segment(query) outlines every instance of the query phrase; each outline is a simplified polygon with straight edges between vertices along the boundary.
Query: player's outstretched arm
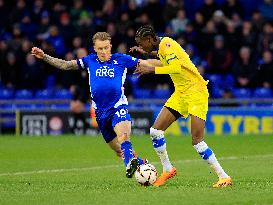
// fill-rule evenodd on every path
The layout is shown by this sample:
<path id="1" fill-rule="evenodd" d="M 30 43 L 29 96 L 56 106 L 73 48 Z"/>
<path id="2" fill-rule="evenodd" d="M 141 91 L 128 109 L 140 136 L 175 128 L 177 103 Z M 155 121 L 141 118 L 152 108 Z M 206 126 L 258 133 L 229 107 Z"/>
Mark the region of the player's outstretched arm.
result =
<path id="1" fill-rule="evenodd" d="M 134 52 L 134 51 L 138 52 L 142 54 L 146 54 L 151 56 L 155 56 L 156 58 L 157 54 L 157 51 L 153 51 L 149 53 L 148 53 L 141 48 L 142 47 L 136 46 L 134 46 L 130 48 L 129 51 L 130 52 Z"/>
<path id="2" fill-rule="evenodd" d="M 55 67 L 64 70 L 77 70 L 78 68 L 78 66 L 76 60 L 66 61 L 61 59 L 55 58 L 44 53 L 45 52 L 41 49 L 36 47 L 33 47 L 31 53 L 31 54 L 35 56 L 36 58 L 41 59 L 46 62 Z"/>
<path id="3" fill-rule="evenodd" d="M 135 72 L 134 70 L 134 74 L 138 74 L 140 76 L 145 74 L 154 73 L 155 71 L 155 66 L 154 66 L 152 61 L 146 60 L 144 60 L 140 59 L 137 66 Z"/>

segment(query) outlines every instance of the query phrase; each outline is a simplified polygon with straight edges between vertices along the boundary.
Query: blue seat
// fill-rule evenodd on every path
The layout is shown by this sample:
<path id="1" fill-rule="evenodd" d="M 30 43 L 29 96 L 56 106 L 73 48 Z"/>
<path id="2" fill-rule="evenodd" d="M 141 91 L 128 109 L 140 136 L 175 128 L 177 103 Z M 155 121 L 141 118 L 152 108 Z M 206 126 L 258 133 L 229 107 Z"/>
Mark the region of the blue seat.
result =
<path id="1" fill-rule="evenodd" d="M 251 96 L 251 90 L 247 88 L 234 88 L 232 91 L 233 95 L 237 98 L 250 98 Z"/>
<path id="2" fill-rule="evenodd" d="M 131 86 L 135 88 L 139 85 L 138 84 L 139 78 L 135 75 L 128 75 L 127 79 Z"/>
<path id="3" fill-rule="evenodd" d="M 14 94 L 13 90 L 9 89 L 0 89 L 0 99 L 2 100 L 9 99 L 13 98 L 13 92 Z"/>
<path id="4" fill-rule="evenodd" d="M 55 76 L 51 76 L 53 75 L 49 76 L 48 76 L 47 80 L 46 78 L 45 87 L 48 89 L 53 89 L 54 88 L 56 84 L 56 80 Z"/>
<path id="5" fill-rule="evenodd" d="M 223 90 L 221 89 L 217 86 L 213 86 L 211 89 L 210 94 L 212 98 L 222 98 L 223 96 Z"/>
<path id="6" fill-rule="evenodd" d="M 63 104 L 53 104 L 49 107 L 52 109 L 63 110 L 68 110 L 70 107 L 70 105 L 65 103 Z"/>
<path id="7" fill-rule="evenodd" d="M 222 79 L 223 83 L 222 81 L 222 86 L 225 88 L 233 88 L 235 85 L 235 80 L 234 76 L 230 75 L 225 75 L 225 77 L 224 75 Z"/>
<path id="8" fill-rule="evenodd" d="M 15 104 L 3 104 L 2 106 L 1 104 L 1 108 L 7 110 L 15 110 L 16 106 Z"/>
<path id="9" fill-rule="evenodd" d="M 150 89 L 145 89 L 137 88 L 133 90 L 133 96 L 138 99 L 147 99 L 152 98 L 152 90 Z"/>
<path id="10" fill-rule="evenodd" d="M 3 128 L 14 128 L 15 126 L 15 117 L 15 113 L 3 113 L 2 115 L 1 113 L 1 118 L 5 119 L 9 118 L 10 119 L 14 119 L 14 120 L 9 121 L 5 121 L 0 124 Z"/>
<path id="11" fill-rule="evenodd" d="M 47 89 L 43 90 L 38 90 L 35 95 L 35 98 L 38 99 L 51 99 L 53 95 L 51 94 L 53 93 L 51 89 Z"/>
<path id="12" fill-rule="evenodd" d="M 15 98 L 18 99 L 32 99 L 33 95 L 32 91 L 24 89 L 20 90 L 17 90 L 15 93 Z"/>
<path id="13" fill-rule="evenodd" d="M 152 97 L 158 99 L 168 99 L 171 95 L 171 93 L 169 89 L 156 89 L 156 91 L 155 89 Z"/>
<path id="14" fill-rule="evenodd" d="M 206 75 L 206 77 L 204 78 L 208 79 L 210 84 L 212 84 L 212 86 L 216 86 L 219 87 L 223 84 L 221 75 L 215 74 L 209 74 L 211 75 Z"/>
<path id="15" fill-rule="evenodd" d="M 45 109 L 49 109 L 50 107 L 50 105 L 40 104 L 33 104 L 33 105 L 32 109 L 39 110 Z"/>
<path id="16" fill-rule="evenodd" d="M 21 110 L 19 109 L 24 110 L 31 110 L 35 108 L 36 107 L 32 104 L 17 104 L 16 103 L 15 108 Z"/>
<path id="17" fill-rule="evenodd" d="M 271 89 L 269 88 L 257 88 L 254 90 L 253 97 L 258 98 L 271 98 L 273 97 L 273 93 Z"/>
<path id="18" fill-rule="evenodd" d="M 63 89 L 58 89 L 60 90 L 56 90 L 54 94 L 54 98 L 57 99 L 71 99 L 72 96 L 69 90 Z"/>

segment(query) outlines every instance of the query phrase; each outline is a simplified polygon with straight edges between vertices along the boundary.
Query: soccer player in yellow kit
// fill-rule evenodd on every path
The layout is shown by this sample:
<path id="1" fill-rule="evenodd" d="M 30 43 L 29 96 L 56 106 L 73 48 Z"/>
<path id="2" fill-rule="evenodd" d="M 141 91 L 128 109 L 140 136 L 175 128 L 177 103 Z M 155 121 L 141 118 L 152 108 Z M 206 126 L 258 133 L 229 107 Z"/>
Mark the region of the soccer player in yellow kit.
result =
<path id="1" fill-rule="evenodd" d="M 217 160 L 215 155 L 205 142 L 204 139 L 204 131 L 206 116 L 208 109 L 208 100 L 209 94 L 207 88 L 207 83 L 199 73 L 187 54 L 181 46 L 177 42 L 170 38 L 166 37 L 161 38 L 156 35 L 153 29 L 150 25 L 140 27 L 137 31 L 135 39 L 139 47 L 133 47 L 131 51 L 135 50 L 144 53 L 152 54 L 156 52 L 160 60 L 154 59 L 148 60 L 149 64 L 141 63 L 134 72 L 140 75 L 151 73 L 158 74 L 169 74 L 174 84 L 175 90 L 171 97 L 167 101 L 162 109 L 153 125 L 150 129 L 150 133 L 154 148 L 161 160 L 163 167 L 163 173 L 154 184 L 154 186 L 161 186 L 169 179 L 176 175 L 176 168 L 172 166 L 167 153 L 164 132 L 170 125 L 180 117 L 187 118 L 190 114 L 191 120 L 191 128 L 192 144 L 194 148 L 200 155 L 211 166 L 220 179 L 212 186 L 216 188 L 230 186 L 232 183 L 231 177 L 227 175 Z"/>

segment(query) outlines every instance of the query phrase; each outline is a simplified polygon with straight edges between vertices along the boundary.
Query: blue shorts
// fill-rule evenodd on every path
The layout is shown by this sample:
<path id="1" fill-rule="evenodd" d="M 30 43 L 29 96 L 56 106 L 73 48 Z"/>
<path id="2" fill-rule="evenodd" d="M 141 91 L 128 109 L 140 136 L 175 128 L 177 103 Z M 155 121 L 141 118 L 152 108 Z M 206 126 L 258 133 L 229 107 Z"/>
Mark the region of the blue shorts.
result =
<path id="1" fill-rule="evenodd" d="M 116 136 L 116 134 L 114 130 L 114 128 L 119 122 L 126 121 L 131 121 L 131 118 L 126 105 L 122 105 L 117 108 L 110 109 L 106 114 L 104 112 L 103 118 L 97 119 L 98 125 L 101 132 L 103 136 L 106 143 L 108 143 L 113 140 Z"/>

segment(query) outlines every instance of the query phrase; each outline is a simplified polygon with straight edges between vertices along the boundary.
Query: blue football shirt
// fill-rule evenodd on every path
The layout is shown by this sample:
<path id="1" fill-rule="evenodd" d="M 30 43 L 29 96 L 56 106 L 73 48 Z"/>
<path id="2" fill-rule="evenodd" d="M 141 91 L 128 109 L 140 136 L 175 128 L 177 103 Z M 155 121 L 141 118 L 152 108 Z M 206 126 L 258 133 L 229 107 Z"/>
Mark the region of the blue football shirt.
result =
<path id="1" fill-rule="evenodd" d="M 138 64 L 139 59 L 124 54 L 116 53 L 111 56 L 110 60 L 103 62 L 99 60 L 96 54 L 91 54 L 87 56 L 77 60 L 78 66 L 82 69 L 86 69 L 89 74 L 89 82 L 92 101 L 92 105 L 96 110 L 96 112 L 104 111 L 112 108 L 116 108 L 121 105 L 129 105 L 126 97 L 124 94 L 124 87 L 123 87 L 126 77 L 127 69 L 133 69 Z"/>

